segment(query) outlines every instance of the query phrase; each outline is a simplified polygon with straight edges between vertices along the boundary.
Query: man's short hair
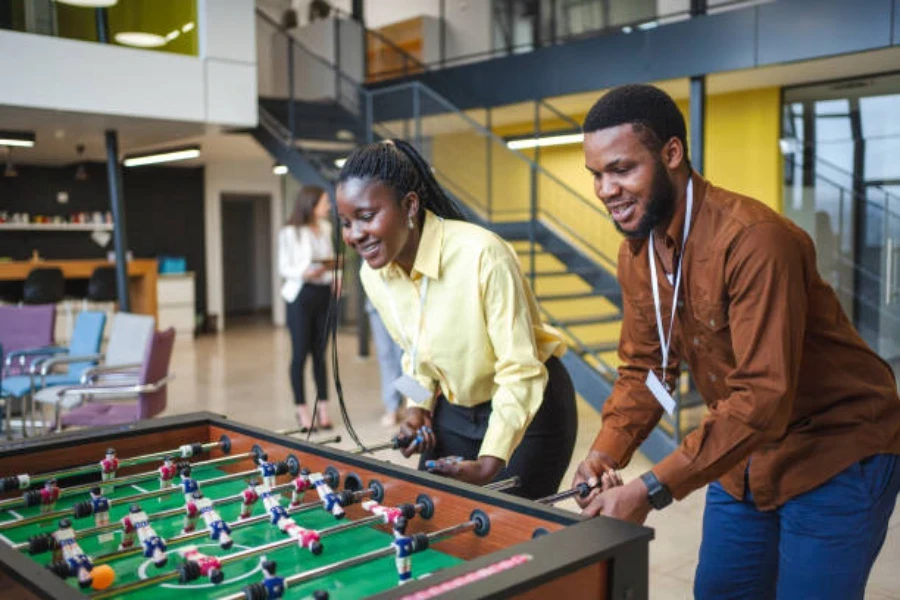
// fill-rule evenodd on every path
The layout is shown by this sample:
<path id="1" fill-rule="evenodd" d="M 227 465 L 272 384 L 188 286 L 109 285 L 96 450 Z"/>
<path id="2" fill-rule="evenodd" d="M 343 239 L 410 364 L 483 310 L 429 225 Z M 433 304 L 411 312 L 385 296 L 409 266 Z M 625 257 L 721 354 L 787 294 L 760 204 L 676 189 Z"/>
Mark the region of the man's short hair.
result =
<path id="1" fill-rule="evenodd" d="M 624 124 L 632 124 L 650 150 L 658 150 L 672 137 L 679 138 L 685 150 L 685 161 L 688 162 L 686 128 L 683 116 L 671 97 L 655 86 L 643 84 L 631 84 L 617 87 L 603 95 L 591 108 L 583 122 L 583 130 L 586 134 Z"/>

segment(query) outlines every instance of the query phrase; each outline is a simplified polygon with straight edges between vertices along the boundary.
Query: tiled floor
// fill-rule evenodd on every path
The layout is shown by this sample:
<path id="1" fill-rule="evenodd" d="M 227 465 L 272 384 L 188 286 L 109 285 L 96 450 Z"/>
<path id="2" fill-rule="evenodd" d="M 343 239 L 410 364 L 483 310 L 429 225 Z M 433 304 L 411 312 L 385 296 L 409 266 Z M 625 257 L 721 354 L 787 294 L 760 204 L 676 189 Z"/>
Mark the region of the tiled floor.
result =
<path id="1" fill-rule="evenodd" d="M 294 426 L 290 387 L 287 375 L 290 347 L 286 330 L 258 324 L 231 327 L 224 335 L 199 337 L 193 342 L 177 342 L 172 365 L 177 377 L 171 385 L 167 414 L 206 410 L 226 415 L 231 419 L 275 430 Z M 704 492 L 698 491 L 683 501 L 649 517 L 647 524 L 656 530 L 650 551 L 650 576 L 651 598 L 662 600 L 690 599 L 700 539 Z M 393 432 L 380 425 L 381 408 L 378 389 L 378 371 L 375 359 L 360 360 L 356 355 L 356 341 L 351 332 L 339 337 L 339 357 L 344 394 L 354 427 L 364 442 L 373 443 L 387 440 Z M 900 599 L 900 511 L 895 511 L 887 539 L 871 575 L 866 596 L 870 600 Z M 579 432 L 575 453 L 576 461 L 586 453 L 600 424 L 598 414 L 585 402 L 579 401 Z M 650 463 L 638 455 L 623 473 L 627 481 L 646 470 Z M 398 453 L 383 452 L 379 458 L 396 462 L 407 462 Z M 333 420 L 339 421 L 338 410 L 331 409 Z M 347 438 L 340 446 L 353 447 Z M 574 462 L 565 481 L 570 481 Z"/>

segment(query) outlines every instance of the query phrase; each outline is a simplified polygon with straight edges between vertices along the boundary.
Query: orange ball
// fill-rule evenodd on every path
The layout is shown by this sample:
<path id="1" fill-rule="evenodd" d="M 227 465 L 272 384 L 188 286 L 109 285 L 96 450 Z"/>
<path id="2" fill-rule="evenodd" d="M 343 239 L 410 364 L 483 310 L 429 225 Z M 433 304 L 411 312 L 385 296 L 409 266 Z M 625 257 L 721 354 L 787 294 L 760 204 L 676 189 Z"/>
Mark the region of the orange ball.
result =
<path id="1" fill-rule="evenodd" d="M 91 572 L 92 580 L 92 588 L 96 590 L 102 590 L 108 588 L 113 582 L 115 578 L 115 571 L 108 565 L 98 565 L 93 568 Z"/>

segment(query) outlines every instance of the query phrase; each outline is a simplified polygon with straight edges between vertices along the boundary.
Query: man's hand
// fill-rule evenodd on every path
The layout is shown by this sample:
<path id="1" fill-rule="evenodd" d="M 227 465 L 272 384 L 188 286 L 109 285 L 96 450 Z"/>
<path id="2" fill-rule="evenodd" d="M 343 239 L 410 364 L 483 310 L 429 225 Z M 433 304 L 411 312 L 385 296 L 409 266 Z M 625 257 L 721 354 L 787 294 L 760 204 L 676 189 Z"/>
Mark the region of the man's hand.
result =
<path id="1" fill-rule="evenodd" d="M 604 483 L 599 480 L 603 474 L 607 472 L 614 472 L 618 466 L 614 460 L 607 454 L 592 449 L 585 460 L 580 463 L 576 472 L 572 485 L 573 488 L 583 482 L 588 484 L 592 488 L 596 488 L 585 498 L 576 498 L 577 503 L 583 509 L 599 494 L 601 490 L 597 489 L 598 485 Z M 621 483 L 621 479 L 617 480 Z"/>
<path id="2" fill-rule="evenodd" d="M 399 437 L 421 441 L 413 441 L 410 445 L 405 448 L 401 448 L 401 452 L 405 457 L 409 457 L 413 454 L 433 450 L 436 444 L 436 439 L 432 425 L 431 413 L 423 409 L 410 407 L 412 408 L 407 409 L 406 417 L 400 428 Z"/>
<path id="3" fill-rule="evenodd" d="M 493 456 L 481 456 L 476 460 L 463 460 L 458 457 L 448 457 L 426 462 L 426 468 L 429 472 L 446 476 L 475 485 L 489 484 L 505 465 L 505 461 Z"/>
<path id="4" fill-rule="evenodd" d="M 598 514 L 632 522 L 643 525 L 651 509 L 648 498 L 648 489 L 641 479 L 637 478 L 626 485 L 610 488 L 596 495 L 584 509 L 582 515 L 595 518 Z"/>

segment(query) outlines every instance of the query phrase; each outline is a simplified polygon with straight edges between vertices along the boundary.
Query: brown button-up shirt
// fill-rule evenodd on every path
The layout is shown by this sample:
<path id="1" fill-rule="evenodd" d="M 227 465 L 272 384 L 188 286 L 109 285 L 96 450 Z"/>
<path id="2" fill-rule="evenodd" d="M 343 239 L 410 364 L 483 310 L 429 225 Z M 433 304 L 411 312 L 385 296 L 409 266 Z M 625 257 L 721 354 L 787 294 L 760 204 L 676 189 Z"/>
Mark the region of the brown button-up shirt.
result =
<path id="1" fill-rule="evenodd" d="M 900 401 L 891 368 L 865 344 L 844 313 L 833 290 L 818 276 L 813 242 L 805 232 L 758 201 L 713 186 L 695 173 L 693 177 L 694 204 L 691 230 L 684 251 L 682 280 L 666 379 L 674 387 L 679 362 L 685 361 L 709 410 L 701 425 L 684 439 L 680 447 L 652 469 L 678 500 L 716 478 L 735 499 L 744 497 L 744 475 L 749 466 L 749 486 L 758 509 L 769 510 L 821 484 L 859 460 L 878 453 L 900 454 Z M 648 368 L 662 376 L 660 344 L 651 285 L 647 240 L 625 240 L 619 250 L 618 275 L 623 295 L 623 319 L 619 353 L 623 363 L 611 395 L 603 407 L 603 426 L 592 446 L 624 465 L 655 426 L 664 411 L 645 385 Z M 681 202 L 666 231 L 667 243 L 656 244 L 658 254 L 671 253 L 669 264 L 677 264 L 685 218 L 685 204 Z M 657 259 L 663 322 L 668 333 L 673 289 Z"/>

